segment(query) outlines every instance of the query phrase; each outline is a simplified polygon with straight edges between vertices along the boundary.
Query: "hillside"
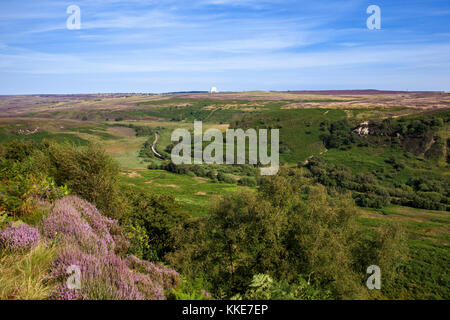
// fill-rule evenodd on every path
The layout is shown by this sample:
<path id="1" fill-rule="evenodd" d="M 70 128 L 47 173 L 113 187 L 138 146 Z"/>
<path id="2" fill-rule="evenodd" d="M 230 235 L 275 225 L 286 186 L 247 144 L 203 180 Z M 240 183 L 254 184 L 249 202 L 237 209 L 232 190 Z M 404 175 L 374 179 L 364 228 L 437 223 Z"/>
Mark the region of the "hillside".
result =
<path id="1" fill-rule="evenodd" d="M 20 278 L 9 266 L 12 260 L 22 264 L 25 259 L 39 259 L 41 273 L 32 276 L 40 293 L 31 297 L 50 298 L 59 287 L 50 281 L 43 286 L 41 281 L 55 266 L 53 261 L 87 260 L 86 274 L 104 259 L 114 260 L 114 270 L 98 271 L 85 281 L 118 275 L 107 291 L 83 291 L 81 296 L 89 299 L 162 298 L 254 297 L 249 283 L 263 275 L 274 281 L 273 295 L 281 290 L 281 298 L 331 298 L 448 299 L 449 228 L 450 194 L 449 146 L 450 136 L 450 94 L 439 92 L 349 91 L 190 93 L 151 95 L 132 94 L 45 96 L 0 96 L 1 188 L 2 232 L 7 232 L 11 221 L 15 226 L 24 222 L 39 231 L 39 240 L 24 252 L 1 253 L 0 268 Z M 175 166 L 170 160 L 172 131 L 179 128 L 192 132 L 194 119 L 203 121 L 203 129 L 279 129 L 281 170 L 275 177 L 261 177 L 258 165 L 195 164 Z M 388 257 L 385 263 L 386 276 L 391 282 L 377 296 L 363 287 L 366 264 L 382 263 L 383 254 Z M 67 213 L 83 231 L 77 238 L 71 238 L 75 232 L 59 228 L 57 221 Z M 27 298 L 31 292 L 13 293 L 6 285 L 0 292 L 8 298 Z M 329 248 L 318 246 L 313 254 L 307 246 L 329 239 Z M 153 291 L 144 291 L 137 283 L 137 278 L 149 284 Z M 123 270 L 132 270 L 133 278 L 120 276 Z M 346 276 L 334 268 L 338 264 L 345 266 Z M 116 233 L 130 243 L 124 249 Z M 49 231 L 43 227 L 53 219 L 55 226 Z M 303 281 L 312 273 L 316 274 L 306 287 Z M 153 145 L 167 160 L 154 156 Z M 36 199 L 42 199 L 45 209 L 36 206 Z M 59 291 L 58 297 L 69 297 L 70 293 Z M 116 289 L 126 283 L 126 293 Z M 348 246 L 338 247 L 339 241 L 348 242 Z M 95 249 L 86 248 L 85 243 L 93 243 Z M 324 211 L 337 219 L 321 216 Z M 332 250 L 341 252 L 340 261 Z M 160 279 L 158 272 L 171 277 Z M 55 242 L 54 232 L 61 234 Z M 302 294 L 290 296 L 294 291 Z"/>

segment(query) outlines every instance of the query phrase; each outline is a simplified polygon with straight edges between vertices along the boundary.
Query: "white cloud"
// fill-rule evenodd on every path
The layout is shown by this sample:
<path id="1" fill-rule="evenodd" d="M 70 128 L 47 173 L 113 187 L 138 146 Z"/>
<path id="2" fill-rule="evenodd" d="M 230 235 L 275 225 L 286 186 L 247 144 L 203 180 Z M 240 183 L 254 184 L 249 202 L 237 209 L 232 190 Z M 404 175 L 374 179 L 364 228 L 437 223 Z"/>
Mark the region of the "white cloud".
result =
<path id="1" fill-rule="evenodd" d="M 90 74 L 113 73 L 135 73 L 168 72 L 219 72 L 237 70 L 259 71 L 264 70 L 289 70 L 307 68 L 367 65 L 385 67 L 391 64 L 400 67 L 433 66 L 443 68 L 449 68 L 448 53 L 450 49 L 450 45 L 434 45 L 425 48 L 416 46 L 383 46 L 359 48 L 353 47 L 330 51 L 305 53 L 270 53 L 257 56 L 250 54 L 221 58 L 198 56 L 185 56 L 182 60 L 178 57 L 168 58 L 162 54 L 150 56 L 144 54 L 126 55 L 117 57 L 81 56 L 62 54 L 45 54 L 33 52 L 22 52 L 15 54 L 0 54 L 0 72 L 15 72 L 35 74 Z"/>

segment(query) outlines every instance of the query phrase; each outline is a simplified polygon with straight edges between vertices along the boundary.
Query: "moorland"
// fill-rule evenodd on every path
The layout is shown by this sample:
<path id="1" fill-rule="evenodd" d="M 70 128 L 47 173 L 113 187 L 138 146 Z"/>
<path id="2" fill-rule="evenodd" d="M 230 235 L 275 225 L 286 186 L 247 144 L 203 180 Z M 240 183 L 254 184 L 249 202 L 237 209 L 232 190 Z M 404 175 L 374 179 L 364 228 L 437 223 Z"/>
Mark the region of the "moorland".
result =
<path id="1" fill-rule="evenodd" d="M 46 298 L 101 299 L 222 299 L 446 299 L 450 298 L 448 268 L 450 261 L 450 193 L 449 147 L 450 92 L 400 92 L 365 90 L 340 91 L 241 92 L 217 93 L 50 95 L 0 96 L 0 147 L 0 229 L 4 232 L 23 225 L 39 230 L 40 239 L 31 249 L 15 251 L 4 243 L 0 256 L 0 299 Z M 280 172 L 275 176 L 260 176 L 259 165 L 175 165 L 170 160 L 172 147 L 171 132 L 179 127 L 191 131 L 195 120 L 203 121 L 203 130 L 214 128 L 224 131 L 229 128 L 280 129 Z M 67 261 L 77 255 L 88 261 L 86 270 L 94 270 L 105 257 L 116 262 L 118 268 L 105 270 L 85 280 L 91 284 L 81 295 L 61 288 L 61 267 L 55 261 Z M 85 242 L 107 243 L 103 249 L 94 244 L 87 249 L 83 241 L 73 250 L 74 237 L 63 236 L 68 231 L 55 221 L 64 220 L 62 207 L 69 206 L 78 220 L 74 224 L 89 223 L 93 231 Z M 368 290 L 365 284 L 368 265 L 380 265 L 383 275 L 382 290 Z M 145 290 L 136 285 L 139 281 L 119 273 L 128 267 L 149 283 Z M 106 279 L 113 273 L 120 276 L 107 285 L 99 285 L 96 279 Z M 22 271 L 21 264 L 34 263 L 36 270 Z M 22 280 L 32 284 L 28 289 L 16 287 Z M 123 282 L 132 287 L 125 293 L 118 289 Z M 48 230 L 55 230 L 63 235 L 61 241 Z M 48 272 L 60 274 L 48 281 Z"/>

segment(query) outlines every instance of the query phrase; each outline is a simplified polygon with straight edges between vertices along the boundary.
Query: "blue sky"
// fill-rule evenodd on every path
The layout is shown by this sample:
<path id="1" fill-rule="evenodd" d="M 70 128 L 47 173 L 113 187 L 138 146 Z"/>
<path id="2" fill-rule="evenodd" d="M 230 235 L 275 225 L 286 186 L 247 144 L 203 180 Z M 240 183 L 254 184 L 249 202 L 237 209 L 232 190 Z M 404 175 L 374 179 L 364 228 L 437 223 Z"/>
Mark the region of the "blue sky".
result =
<path id="1" fill-rule="evenodd" d="M 212 85 L 223 91 L 270 90 L 364 89 L 419 90 L 450 90 L 450 0 L 403 1 L 279 0 L 126 0 L 74 0 L 68 1 L 38 0 L 0 0 L 0 94 L 129 92 L 161 92 L 195 90 L 208 90 Z M 367 15 L 366 10 L 369 5 L 378 5 L 381 9 L 381 30 L 369 30 L 366 26 Z M 68 5 L 78 5 L 81 10 L 81 30 L 68 30 L 66 26 Z"/>

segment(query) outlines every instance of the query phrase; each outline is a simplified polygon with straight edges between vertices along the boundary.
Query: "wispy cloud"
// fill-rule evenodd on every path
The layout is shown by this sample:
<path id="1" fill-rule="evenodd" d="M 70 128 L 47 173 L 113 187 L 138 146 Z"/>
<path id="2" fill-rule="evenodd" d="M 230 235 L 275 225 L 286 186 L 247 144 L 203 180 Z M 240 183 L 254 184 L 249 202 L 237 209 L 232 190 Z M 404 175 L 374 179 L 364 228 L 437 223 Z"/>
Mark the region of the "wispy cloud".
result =
<path id="1" fill-rule="evenodd" d="M 303 86 L 307 83 L 305 77 L 328 86 L 332 81 L 339 82 L 339 74 L 352 88 L 362 84 L 377 84 L 381 88 L 395 80 L 412 83 L 411 74 L 421 71 L 414 83 L 442 88 L 443 72 L 450 73 L 448 54 L 450 50 L 449 23 L 446 12 L 450 12 L 450 5 L 438 0 L 429 0 L 426 5 L 411 4 L 404 9 L 401 1 L 394 0 L 382 8 L 382 30 L 372 32 L 365 28 L 367 2 L 360 0 L 343 1 L 245 0 L 195 0 L 188 3 L 180 0 L 133 0 L 129 1 L 79 0 L 72 2 L 45 0 L 39 2 L 19 0 L 0 5 L 0 58 L 0 88 L 11 91 L 11 85 L 37 87 L 50 86 L 51 79 L 77 77 L 80 81 L 92 84 L 93 79 L 99 79 L 96 85 L 98 91 L 114 81 L 125 86 L 121 91 L 156 83 L 161 92 L 178 84 L 177 90 L 183 90 L 192 85 L 215 81 L 235 90 L 248 87 L 249 83 L 275 89 L 288 84 Z M 65 29 L 67 14 L 65 10 L 70 3 L 80 5 L 82 12 L 82 29 L 74 31 Z M 77 92 L 83 88 L 70 80 L 58 80 L 58 87 L 66 85 L 67 92 Z M 418 12 L 423 12 L 417 23 L 413 23 Z M 9 78 L 29 80 L 13 82 Z M 402 71 L 397 77 L 392 74 L 398 70 Z M 156 75 L 161 81 L 152 81 Z"/>

